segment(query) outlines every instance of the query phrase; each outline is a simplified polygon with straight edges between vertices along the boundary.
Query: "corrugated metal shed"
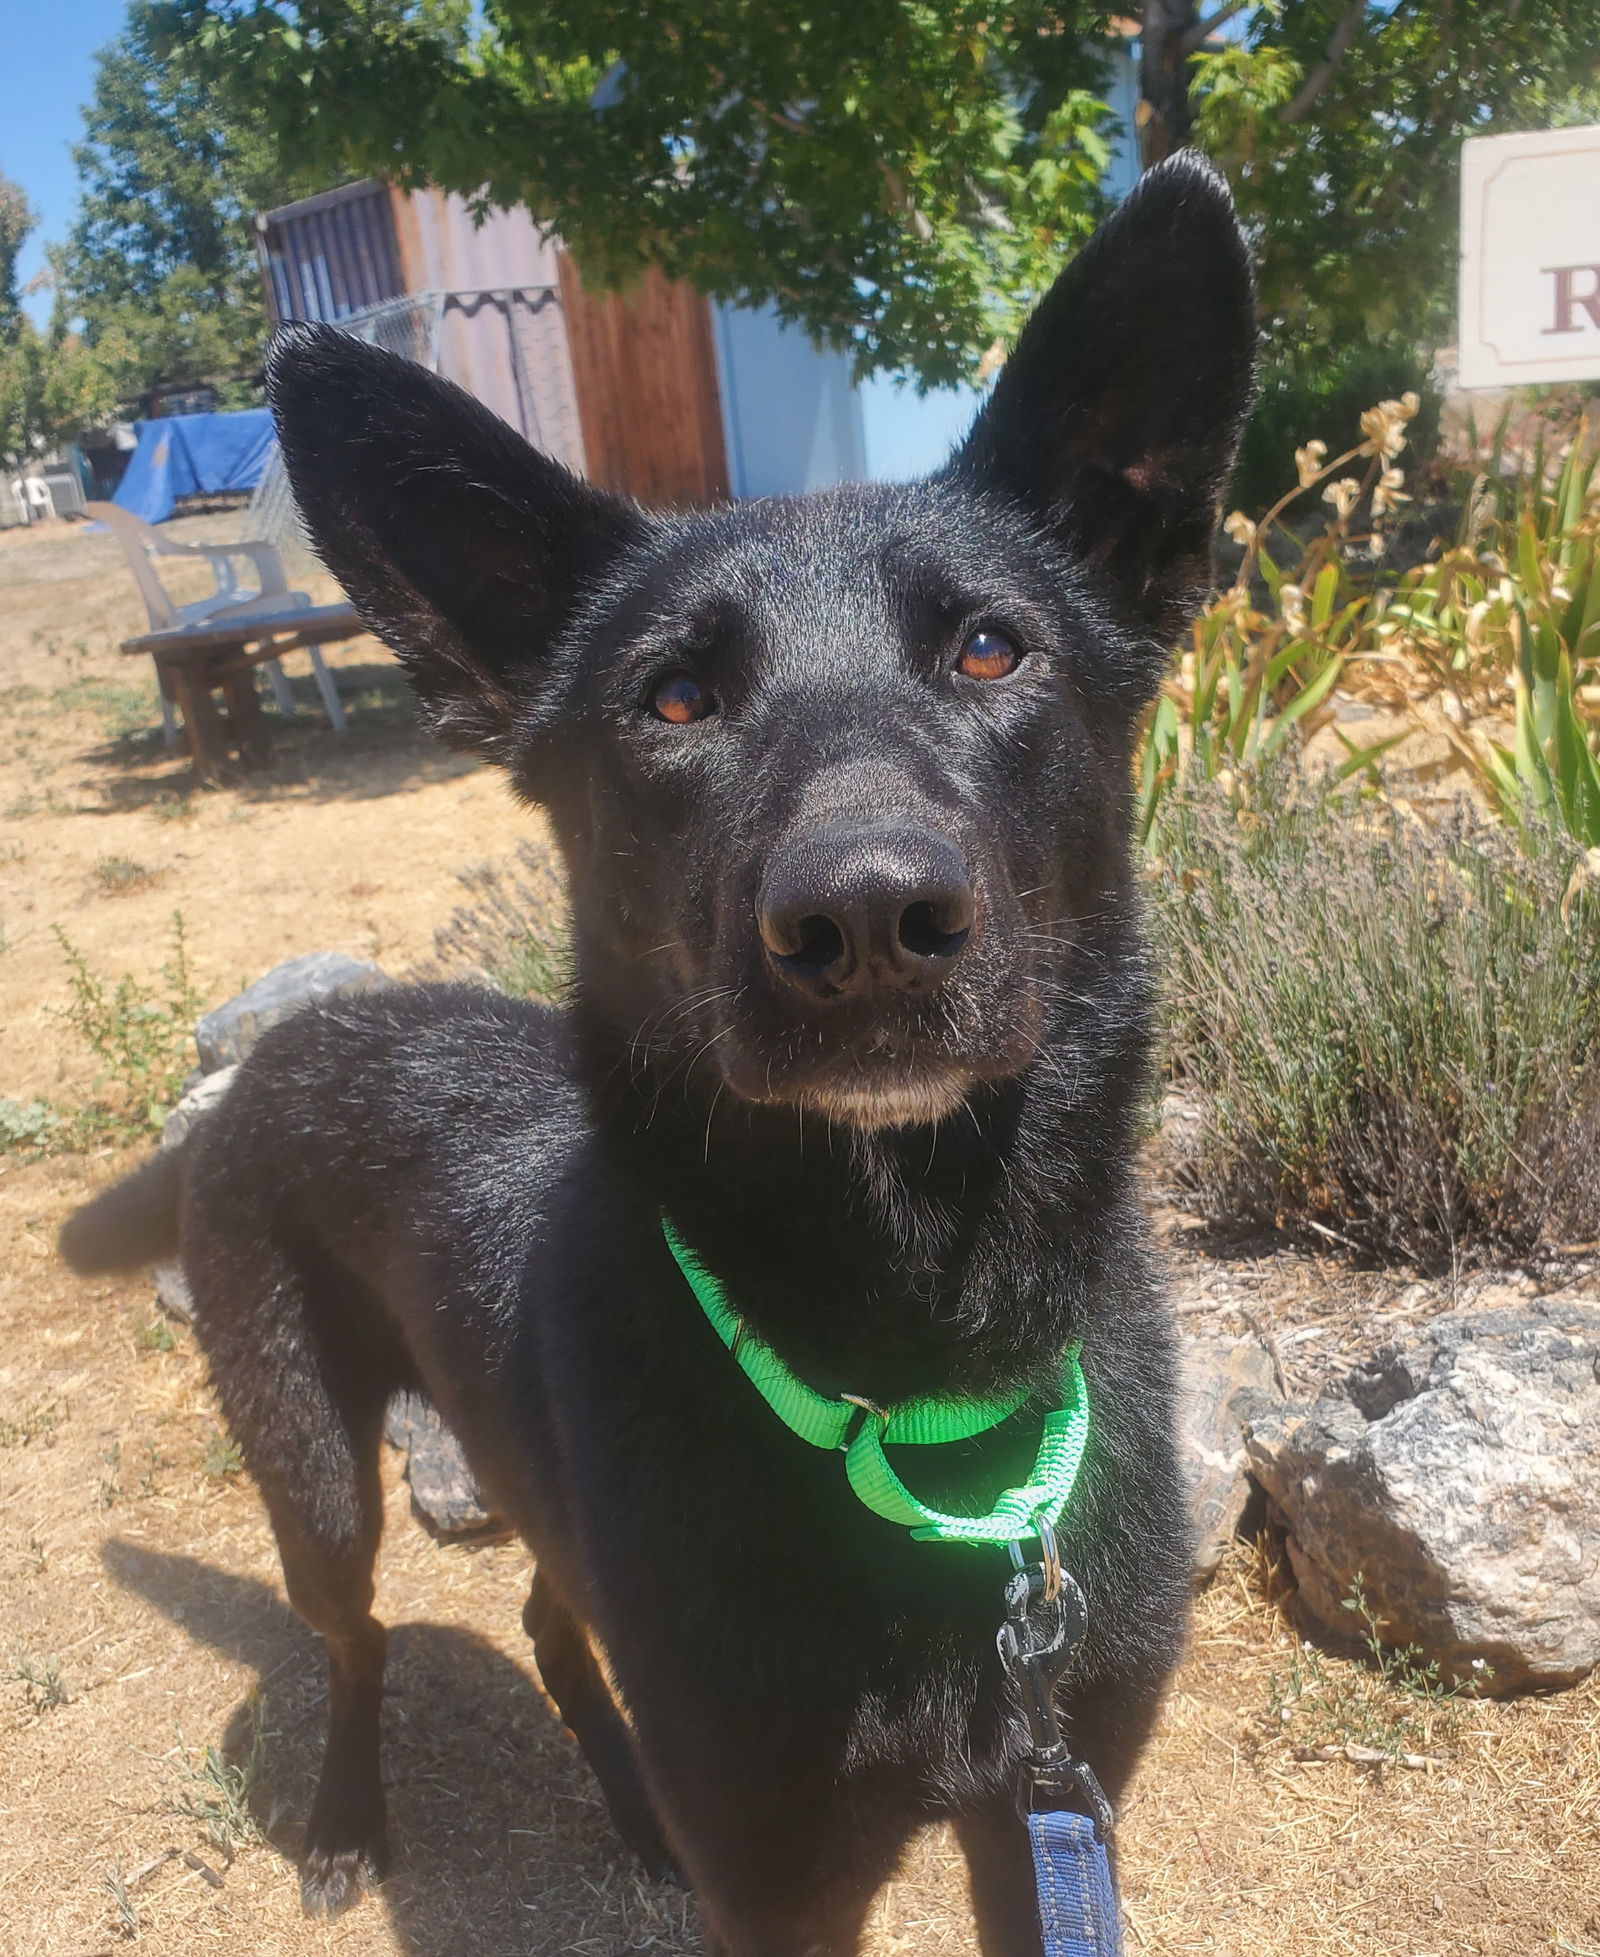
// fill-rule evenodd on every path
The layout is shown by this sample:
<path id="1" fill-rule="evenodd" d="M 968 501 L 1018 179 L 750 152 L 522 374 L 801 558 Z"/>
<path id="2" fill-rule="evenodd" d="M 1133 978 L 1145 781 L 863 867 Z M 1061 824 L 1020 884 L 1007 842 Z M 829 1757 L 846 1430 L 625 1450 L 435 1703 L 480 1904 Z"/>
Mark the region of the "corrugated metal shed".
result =
<path id="1" fill-rule="evenodd" d="M 274 323 L 308 320 L 338 321 L 404 294 L 408 290 L 398 244 L 390 186 L 368 179 L 259 215 L 255 221 L 265 303 Z"/>
<path id="2" fill-rule="evenodd" d="M 275 323 L 317 319 L 340 324 L 425 363 L 467 389 L 540 448 L 614 488 L 655 501 L 697 503 L 727 494 L 727 475 L 708 307 L 701 295 L 652 273 L 629 295 L 590 296 L 558 242 L 523 208 L 475 214 L 467 198 L 430 188 L 410 192 L 369 180 L 263 214 L 256 222 L 265 301 Z"/>

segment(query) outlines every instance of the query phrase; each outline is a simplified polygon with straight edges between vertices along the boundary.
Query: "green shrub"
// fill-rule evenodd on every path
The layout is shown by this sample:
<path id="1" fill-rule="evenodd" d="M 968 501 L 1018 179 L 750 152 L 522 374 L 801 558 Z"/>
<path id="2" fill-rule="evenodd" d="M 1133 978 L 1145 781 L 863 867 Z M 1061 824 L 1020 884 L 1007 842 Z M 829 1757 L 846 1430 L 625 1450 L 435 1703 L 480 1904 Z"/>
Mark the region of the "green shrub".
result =
<path id="1" fill-rule="evenodd" d="M 1358 1620 L 1363 1663 L 1330 1658 L 1308 1641 L 1293 1648 L 1286 1670 L 1272 1674 L 1267 1687 L 1271 1720 L 1293 1741 L 1310 1752 L 1356 1750 L 1357 1756 L 1396 1762 L 1458 1736 L 1464 1715 L 1492 1680 L 1494 1672 L 1480 1660 L 1465 1678 L 1447 1678 L 1438 1662 L 1427 1659 L 1419 1645 L 1392 1646 L 1384 1640 L 1384 1627 L 1367 1596 L 1363 1579 L 1358 1574 L 1341 1606 Z"/>
<path id="2" fill-rule="evenodd" d="M 15 1152 L 29 1155 L 48 1151 L 63 1127 L 61 1116 L 46 1103 L 36 1098 L 25 1102 L 9 1097 L 0 1097 L 0 1154 Z"/>
<path id="3" fill-rule="evenodd" d="M 131 1141 L 160 1128 L 195 1061 L 191 1028 L 203 1005 L 190 973 L 182 914 L 173 913 L 171 948 L 156 985 L 145 984 L 126 972 L 114 981 L 101 977 L 58 925 L 53 930 L 68 965 L 70 998 L 61 1015 L 101 1062 L 96 1102 L 76 1112 L 44 1141 L 68 1147 L 84 1147 L 101 1140 Z"/>
<path id="4" fill-rule="evenodd" d="M 1149 719 L 1138 761 L 1142 833 L 1148 833 L 1163 795 L 1180 779 L 1217 779 L 1299 747 L 1328 728 L 1344 750 L 1343 772 L 1372 774 L 1378 757 L 1405 741 L 1403 733 L 1364 748 L 1348 740 L 1334 721 L 1333 689 L 1354 692 L 1447 744 L 1447 766 L 1463 772 L 1486 801 L 1511 823 L 1564 827 L 1584 846 L 1600 847 L 1600 642 L 1600 475 L 1580 433 L 1558 464 L 1540 449 L 1512 470 L 1503 424 L 1482 445 L 1482 470 L 1456 482 L 1455 539 L 1437 539 L 1424 561 L 1400 568 L 1388 555 L 1409 498 L 1398 459 L 1410 439 L 1420 404 L 1411 396 L 1379 403 L 1360 417 L 1363 440 L 1333 460 L 1315 439 L 1294 452 L 1298 483 L 1255 521 L 1235 511 L 1226 527 L 1245 552 L 1236 583 L 1204 612 Z M 1314 493 L 1330 512 L 1318 526 L 1288 512 Z"/>
<path id="5" fill-rule="evenodd" d="M 564 892 L 553 854 L 525 841 L 519 844 L 510 867 L 485 863 L 457 873 L 473 900 L 453 913 L 450 921 L 435 934 L 435 950 L 447 967 L 463 967 L 513 996 L 553 1001 L 560 998 L 565 984 L 567 945 Z"/>
<path id="6" fill-rule="evenodd" d="M 1195 1091 L 1198 1120 L 1179 1171 L 1206 1215 L 1323 1237 L 1434 1269 L 1494 1253 L 1523 1254 L 1600 1234 L 1600 866 L 1551 829 L 1510 830 L 1463 804 L 1434 830 L 1379 798 L 1310 790 L 1284 765 L 1231 784 L 1191 782 L 1168 796 L 1151 839 L 1153 916 L 1166 976 L 1173 1076 Z"/>

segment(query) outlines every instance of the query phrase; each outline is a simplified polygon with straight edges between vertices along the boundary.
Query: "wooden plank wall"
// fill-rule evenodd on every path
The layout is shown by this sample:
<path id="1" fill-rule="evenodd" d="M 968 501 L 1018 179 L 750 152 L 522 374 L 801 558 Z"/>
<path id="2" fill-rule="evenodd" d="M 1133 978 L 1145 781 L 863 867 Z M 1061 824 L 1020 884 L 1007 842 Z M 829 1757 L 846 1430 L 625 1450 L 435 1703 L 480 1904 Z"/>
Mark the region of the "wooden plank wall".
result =
<path id="1" fill-rule="evenodd" d="M 588 292 L 571 257 L 560 253 L 561 291 L 588 472 L 596 483 L 653 504 L 704 504 L 728 495 L 728 479 L 710 314 L 703 295 L 651 269 L 627 295 L 596 296 Z"/>

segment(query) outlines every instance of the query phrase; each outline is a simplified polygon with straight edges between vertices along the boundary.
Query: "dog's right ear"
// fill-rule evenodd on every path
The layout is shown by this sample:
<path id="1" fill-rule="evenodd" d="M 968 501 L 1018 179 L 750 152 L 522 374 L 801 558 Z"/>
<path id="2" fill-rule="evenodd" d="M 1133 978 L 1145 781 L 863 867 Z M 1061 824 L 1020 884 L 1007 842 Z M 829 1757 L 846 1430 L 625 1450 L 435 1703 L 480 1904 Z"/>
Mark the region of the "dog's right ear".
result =
<path id="1" fill-rule="evenodd" d="M 1206 588 L 1216 505 L 1252 399 L 1257 333 L 1250 257 L 1225 181 L 1209 164 L 1184 151 L 1152 169 L 1063 272 L 1031 317 L 948 474 L 956 480 L 1003 498 L 1104 576 L 1126 615 L 1149 634 L 1162 654 L 1196 609 Z M 1143 695 L 1154 691 L 1161 661 L 1153 656 L 1138 680 Z"/>
<path id="2" fill-rule="evenodd" d="M 268 360 L 268 391 L 289 478 L 316 550 L 372 630 L 397 652 L 435 730 L 450 743 L 509 762 L 527 710 L 535 701 L 549 646 L 585 594 L 650 526 L 644 512 L 587 484 L 535 449 L 475 398 L 420 366 L 325 325 L 296 325 L 276 334 Z"/>

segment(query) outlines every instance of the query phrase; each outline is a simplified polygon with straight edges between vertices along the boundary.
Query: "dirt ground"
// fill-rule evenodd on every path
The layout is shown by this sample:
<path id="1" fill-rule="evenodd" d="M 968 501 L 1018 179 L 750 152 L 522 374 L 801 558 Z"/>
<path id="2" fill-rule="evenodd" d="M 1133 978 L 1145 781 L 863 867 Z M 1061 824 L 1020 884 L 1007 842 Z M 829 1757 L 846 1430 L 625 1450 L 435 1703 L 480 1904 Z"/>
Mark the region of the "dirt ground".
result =
<path id="1" fill-rule="evenodd" d="M 300 1918 L 292 1857 L 319 1750 L 322 1689 L 315 1643 L 289 1612 L 261 1507 L 221 1432 L 190 1335 L 160 1318 L 148 1282 L 82 1283 L 55 1262 L 51 1240 L 66 1209 L 134 1158 L 108 1152 L 35 1161 L 0 1156 L 0 1957 L 93 1957 L 123 1949 L 268 1957 L 505 1957 L 698 1951 L 693 1908 L 680 1891 L 640 1880 L 612 1836 L 590 1777 L 543 1700 L 518 1624 L 530 1563 L 516 1544 L 438 1545 L 413 1519 L 393 1461 L 378 1612 L 394 1628 L 385 1748 L 399 1862 L 381 1894 L 329 1928 Z M 104 971 L 155 972 L 181 908 L 202 993 L 217 1000 L 282 957 L 330 947 L 376 957 L 397 973 L 422 963 L 460 892 L 452 873 L 538 830 L 493 778 L 434 750 L 413 730 L 385 654 L 364 642 L 339 655 L 352 730 L 340 741 L 306 702 L 267 772 L 200 794 L 161 745 L 149 676 L 115 652 L 140 615 L 113 545 L 65 527 L 0 543 L 0 1096 L 70 1099 L 93 1075 L 57 1018 L 65 986 L 55 923 Z M 1270 1711 L 1298 1644 L 1264 1557 L 1242 1546 L 1199 1600 L 1193 1647 L 1126 1811 L 1120 1839 L 1130 1952 L 1294 1953 L 1296 1957 L 1600 1956 L 1600 1678 L 1566 1694 L 1470 1707 L 1427 1743 L 1437 1766 L 1377 1771 L 1299 1758 Z M 1461 1292 L 1312 1258 L 1211 1246 L 1167 1211 L 1178 1307 L 1189 1327 L 1262 1337 L 1293 1386 L 1305 1387 L 1408 1317 L 1560 1285 L 1594 1296 L 1600 1280 L 1581 1267 L 1539 1281 L 1504 1273 Z M 962 1875 L 943 1837 L 920 1843 L 875 1916 L 873 1954 L 971 1952 Z M 175 535 L 229 535 L 236 517 L 186 519 Z M 230 1799 L 228 1764 L 255 1760 L 248 1800 Z"/>
<path id="2" fill-rule="evenodd" d="M 0 532 L 0 1074 L 0 1095 L 66 1098 L 90 1078 L 91 1059 L 65 1043 L 51 1011 L 62 1003 L 63 957 L 51 928 L 58 925 L 98 971 L 154 977 L 170 949 L 172 913 L 181 911 L 199 988 L 222 998 L 278 961 L 312 949 L 342 949 L 402 972 L 429 958 L 434 932 L 462 896 L 452 873 L 539 832 L 539 817 L 517 804 L 498 776 L 444 751 L 415 727 L 392 656 L 366 637 L 327 654 L 348 711 L 349 733 L 338 738 L 323 719 L 304 653 L 285 661 L 298 704 L 293 722 L 277 721 L 272 765 L 217 789 L 194 789 L 185 757 L 163 745 L 152 664 L 119 655 L 119 641 L 148 628 L 114 538 L 62 524 Z M 239 532 L 237 514 L 178 519 L 163 528 L 178 541 L 220 541 Z M 161 571 L 185 598 L 207 589 L 204 566 L 164 559 Z M 307 582 L 319 601 L 337 594 L 317 573 Z"/>

